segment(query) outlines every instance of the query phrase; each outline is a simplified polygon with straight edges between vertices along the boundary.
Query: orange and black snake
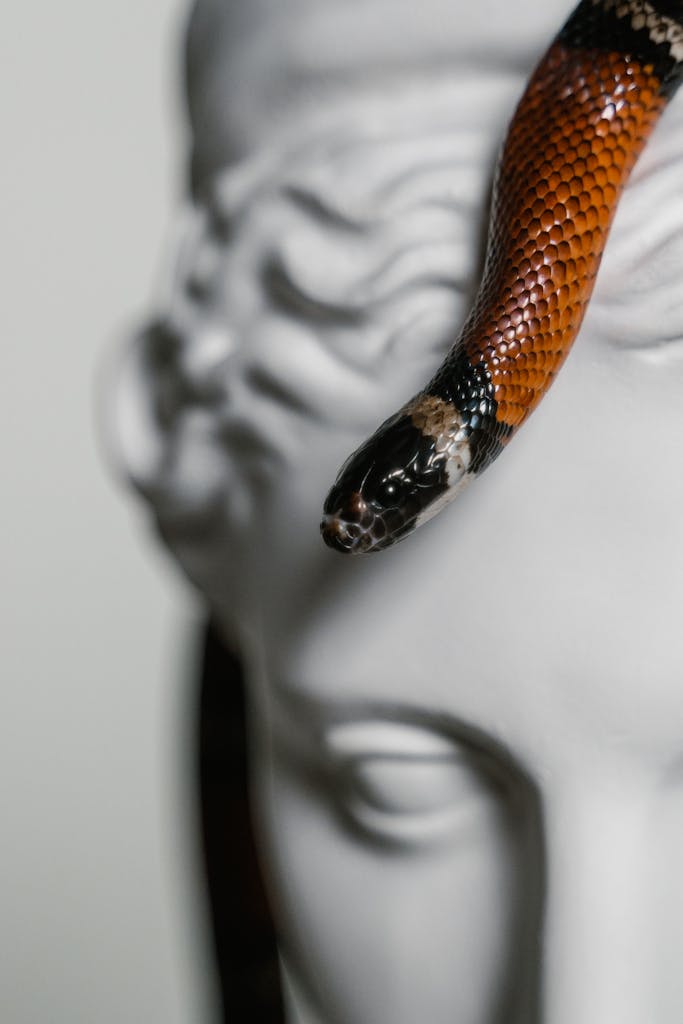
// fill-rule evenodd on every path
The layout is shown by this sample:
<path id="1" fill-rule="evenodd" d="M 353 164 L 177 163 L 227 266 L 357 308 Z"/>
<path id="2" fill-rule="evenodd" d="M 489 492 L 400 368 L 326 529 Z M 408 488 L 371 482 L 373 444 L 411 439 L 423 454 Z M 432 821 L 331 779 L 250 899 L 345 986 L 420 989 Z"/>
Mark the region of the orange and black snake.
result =
<path id="1" fill-rule="evenodd" d="M 683 0 L 581 0 L 534 71 L 509 127 L 496 174 L 488 244 L 482 281 L 473 307 L 455 344 L 427 386 L 388 420 L 347 460 L 326 500 L 321 528 L 325 542 L 338 551 L 353 553 L 378 550 L 393 544 L 440 510 L 499 455 L 548 390 L 575 339 L 588 304 L 613 216 L 627 179 L 658 118 L 683 78 Z"/>

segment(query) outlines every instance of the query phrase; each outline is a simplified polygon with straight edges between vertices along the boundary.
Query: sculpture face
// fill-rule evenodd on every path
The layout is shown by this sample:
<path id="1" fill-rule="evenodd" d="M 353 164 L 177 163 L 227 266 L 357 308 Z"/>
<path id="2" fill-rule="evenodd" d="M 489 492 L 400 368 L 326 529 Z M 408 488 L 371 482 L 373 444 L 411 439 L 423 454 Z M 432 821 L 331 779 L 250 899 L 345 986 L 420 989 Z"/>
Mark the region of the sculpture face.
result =
<path id="1" fill-rule="evenodd" d="M 470 6 L 446 45 L 453 74 L 434 74 L 434 48 L 447 29 L 407 46 L 403 15 L 383 22 L 381 2 L 362 4 L 364 67 L 343 34 L 353 28 L 346 3 L 294 4 L 259 21 L 259 5 L 199 3 L 191 31 L 190 74 L 196 206 L 188 218 L 157 322 L 127 355 L 118 397 L 123 463 L 152 504 L 164 538 L 244 650 L 259 728 L 254 760 L 258 802 L 295 1024 L 534 1024 L 674 1023 L 682 1019 L 683 859 L 683 556 L 680 393 L 683 326 L 678 284 L 683 263 L 678 195 L 683 157 L 683 102 L 674 101 L 623 202 L 583 333 L 554 391 L 510 454 L 443 516 L 403 545 L 368 560 L 345 560 L 323 546 L 317 530 L 321 503 L 338 464 L 376 424 L 424 382 L 465 311 L 474 280 L 488 169 L 525 73 L 526 54 L 549 38 L 569 5 L 521 3 L 519 15 Z"/>

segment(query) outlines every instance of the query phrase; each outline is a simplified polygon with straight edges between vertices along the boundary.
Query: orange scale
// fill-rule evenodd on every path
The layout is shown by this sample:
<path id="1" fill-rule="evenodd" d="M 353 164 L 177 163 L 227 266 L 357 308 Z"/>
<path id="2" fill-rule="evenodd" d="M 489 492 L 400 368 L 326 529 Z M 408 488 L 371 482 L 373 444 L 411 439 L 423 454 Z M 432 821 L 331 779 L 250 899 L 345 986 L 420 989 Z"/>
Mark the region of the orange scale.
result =
<path id="1" fill-rule="evenodd" d="M 588 264 L 585 256 L 581 255 L 576 258 L 576 277 L 579 281 L 587 274 L 588 270 Z"/>
<path id="2" fill-rule="evenodd" d="M 538 280 L 538 275 L 543 265 L 543 254 L 539 250 L 536 243 L 535 239 L 530 243 L 534 246 L 529 258 L 532 270 L 536 275 L 536 280 Z"/>
<path id="3" fill-rule="evenodd" d="M 570 194 L 565 203 L 568 217 L 573 218 L 579 211 L 580 205 L 575 194 Z M 572 192 L 570 183 L 570 193 Z"/>
<path id="4" fill-rule="evenodd" d="M 563 331 L 567 331 L 572 326 L 574 318 L 574 310 L 572 306 L 567 306 L 562 312 L 560 318 L 560 327 Z"/>
<path id="5" fill-rule="evenodd" d="M 594 130 L 597 136 L 605 140 L 605 145 L 607 145 L 606 139 L 610 131 L 610 123 L 608 119 L 600 118 L 594 127 Z"/>
<path id="6" fill-rule="evenodd" d="M 559 258 L 565 261 L 569 259 L 571 255 L 571 248 L 568 242 L 564 236 L 566 232 L 566 228 L 570 225 L 568 221 L 567 224 L 563 225 L 563 240 L 557 244 Z"/>
<path id="7" fill-rule="evenodd" d="M 587 226 L 589 230 L 594 231 L 597 227 L 599 223 L 599 217 L 598 212 L 595 206 L 591 204 L 585 212 Z"/>
<path id="8" fill-rule="evenodd" d="M 554 226 L 555 220 L 552 210 L 545 209 L 540 218 L 541 225 L 544 232 L 548 232 L 550 228 Z"/>
<path id="9" fill-rule="evenodd" d="M 514 268 L 511 274 L 512 280 L 510 287 L 511 293 L 517 301 L 524 291 L 525 287 L 524 282 L 520 277 L 518 269 Z"/>
<path id="10" fill-rule="evenodd" d="M 544 260 L 546 264 L 551 267 L 555 264 L 558 258 L 558 251 L 557 247 L 553 242 L 549 242 L 544 251 Z"/>
<path id="11" fill-rule="evenodd" d="M 559 223 L 552 227 L 549 233 L 551 243 L 555 246 L 561 243 L 564 237 L 564 231 L 563 224 Z"/>
<path id="12" fill-rule="evenodd" d="M 580 240 L 576 234 L 573 234 L 568 237 L 568 242 L 571 259 L 576 260 L 581 254 L 581 249 Z"/>
<path id="13" fill-rule="evenodd" d="M 617 168 L 613 166 L 606 167 L 607 182 L 603 188 L 603 199 L 605 204 L 610 207 L 614 207 L 618 192 L 621 188 L 621 176 Z"/>
<path id="14" fill-rule="evenodd" d="M 579 212 L 574 219 L 575 236 L 577 247 L 577 251 L 581 253 L 585 252 L 584 239 L 587 232 L 586 217 L 583 212 Z"/>
<path id="15" fill-rule="evenodd" d="M 631 158 L 633 143 L 633 138 L 631 133 L 627 132 L 620 132 L 617 136 L 617 140 L 619 147 L 623 149 L 629 156 Z"/>
<path id="16" fill-rule="evenodd" d="M 533 267 L 537 251 L 535 239 L 527 239 L 522 250 L 523 257 L 529 260 Z"/>

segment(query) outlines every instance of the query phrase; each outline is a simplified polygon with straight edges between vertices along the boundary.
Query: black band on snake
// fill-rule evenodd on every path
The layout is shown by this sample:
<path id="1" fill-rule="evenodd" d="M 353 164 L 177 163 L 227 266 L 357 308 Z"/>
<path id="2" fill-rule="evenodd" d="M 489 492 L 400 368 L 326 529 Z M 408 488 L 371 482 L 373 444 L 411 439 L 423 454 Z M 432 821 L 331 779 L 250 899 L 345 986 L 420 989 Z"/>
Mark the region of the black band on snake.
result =
<path id="1" fill-rule="evenodd" d="M 387 548 L 434 515 L 500 454 L 549 388 L 577 335 L 593 286 L 617 203 L 632 169 L 662 111 L 683 79 L 683 0 L 582 0 L 549 48 L 534 73 L 511 121 L 496 176 L 484 273 L 475 303 L 458 339 L 428 385 L 384 424 L 346 461 L 326 501 L 321 529 L 325 542 L 340 552 L 356 553 Z"/>

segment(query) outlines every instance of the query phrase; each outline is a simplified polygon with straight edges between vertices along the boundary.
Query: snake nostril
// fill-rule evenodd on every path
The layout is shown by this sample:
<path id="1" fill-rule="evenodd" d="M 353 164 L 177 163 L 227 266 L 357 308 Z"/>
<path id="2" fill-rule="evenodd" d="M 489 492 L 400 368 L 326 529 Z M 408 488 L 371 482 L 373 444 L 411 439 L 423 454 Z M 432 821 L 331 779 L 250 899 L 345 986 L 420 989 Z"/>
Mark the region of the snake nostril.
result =
<path id="1" fill-rule="evenodd" d="M 324 541 L 327 545 L 335 550 L 345 553 L 349 552 L 358 538 L 358 528 L 350 526 L 335 516 L 325 516 L 321 523 L 321 533 Z"/>

